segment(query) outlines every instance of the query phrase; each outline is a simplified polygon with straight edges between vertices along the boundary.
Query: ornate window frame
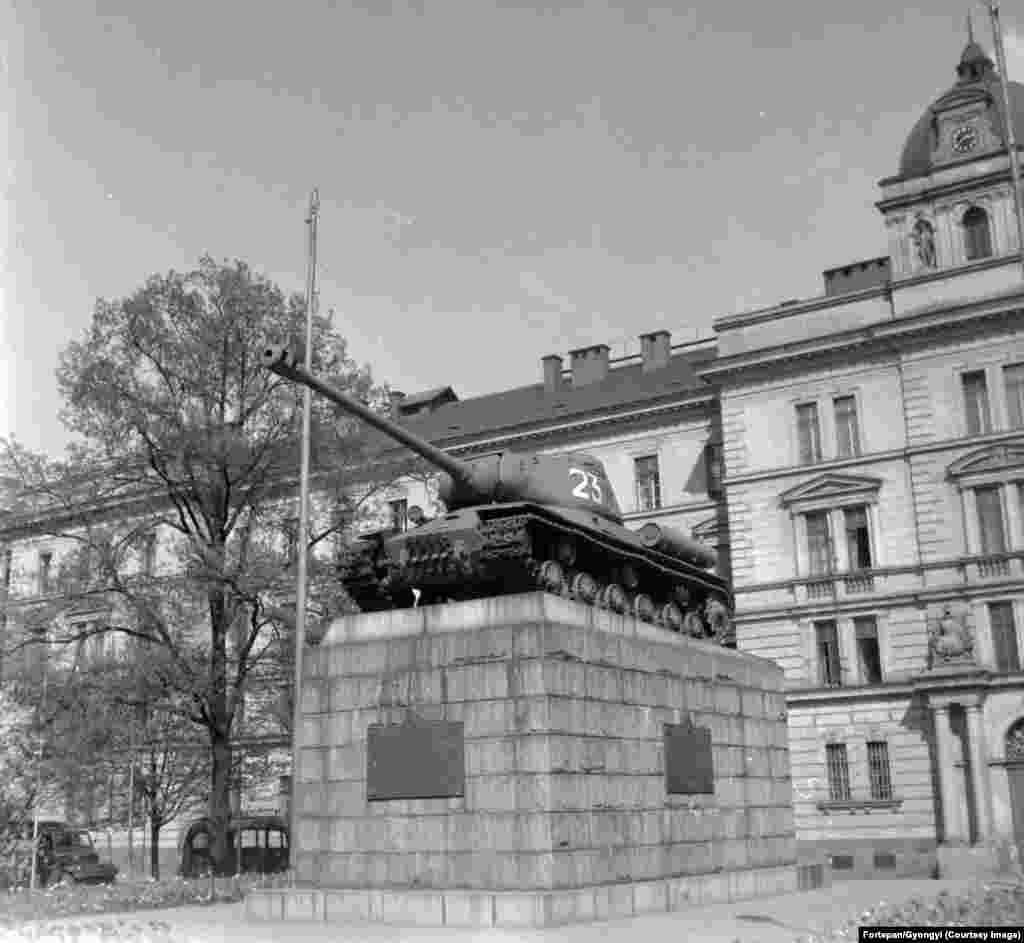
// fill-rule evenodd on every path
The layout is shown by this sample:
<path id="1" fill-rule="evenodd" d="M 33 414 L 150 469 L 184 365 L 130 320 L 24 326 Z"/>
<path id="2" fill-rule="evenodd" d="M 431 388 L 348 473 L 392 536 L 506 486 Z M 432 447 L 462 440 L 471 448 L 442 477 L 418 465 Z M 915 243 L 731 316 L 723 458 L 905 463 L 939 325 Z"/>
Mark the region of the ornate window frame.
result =
<path id="1" fill-rule="evenodd" d="M 837 574 L 851 572 L 845 542 L 837 538 L 844 532 L 842 513 L 845 508 L 864 505 L 867 509 L 872 568 L 883 567 L 878 501 L 883 479 L 877 477 L 830 472 L 826 472 L 787 490 L 779 496 L 780 508 L 788 511 L 797 549 L 796 560 L 796 576 L 800 578 L 809 574 L 809 560 L 807 543 L 806 514 L 813 511 L 828 512 Z"/>
<path id="2" fill-rule="evenodd" d="M 959 491 L 966 553 L 970 555 L 980 554 L 980 525 L 977 514 L 976 491 L 977 487 L 997 485 L 1000 489 L 1002 515 L 1008 550 L 1024 550 L 1024 510 L 1021 506 L 1019 484 L 1024 481 L 1024 436 L 992 444 L 973 450 L 951 463 L 947 468 L 947 477 Z"/>

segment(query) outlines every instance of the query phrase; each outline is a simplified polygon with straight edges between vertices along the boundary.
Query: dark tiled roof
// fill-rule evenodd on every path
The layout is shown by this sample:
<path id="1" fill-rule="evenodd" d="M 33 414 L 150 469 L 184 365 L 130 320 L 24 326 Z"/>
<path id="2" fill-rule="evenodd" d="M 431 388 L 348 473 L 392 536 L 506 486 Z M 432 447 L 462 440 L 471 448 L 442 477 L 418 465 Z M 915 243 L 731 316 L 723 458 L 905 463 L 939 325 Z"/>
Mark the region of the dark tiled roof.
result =
<path id="1" fill-rule="evenodd" d="M 449 403 L 427 414 L 403 420 L 402 426 L 432 442 L 448 446 L 466 444 L 483 436 L 507 434 L 619 407 L 648 404 L 689 392 L 697 393 L 708 386 L 694 370 L 715 358 L 713 348 L 674 354 L 666 367 L 643 374 L 639 362 L 612 368 L 604 380 L 578 388 L 568 387 L 556 393 L 548 393 L 540 383 Z"/>

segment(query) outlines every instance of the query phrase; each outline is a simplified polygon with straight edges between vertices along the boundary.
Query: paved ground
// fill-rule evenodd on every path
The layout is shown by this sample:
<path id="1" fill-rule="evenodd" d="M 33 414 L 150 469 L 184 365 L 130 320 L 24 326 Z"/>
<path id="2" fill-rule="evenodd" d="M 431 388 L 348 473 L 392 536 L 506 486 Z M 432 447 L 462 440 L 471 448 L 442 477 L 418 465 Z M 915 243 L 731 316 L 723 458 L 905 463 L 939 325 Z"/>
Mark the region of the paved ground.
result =
<path id="1" fill-rule="evenodd" d="M 943 889 L 955 892 L 971 887 L 972 881 L 917 880 L 851 881 L 826 890 L 810 891 L 734 903 L 718 904 L 670 914 L 649 915 L 569 927 L 522 931 L 487 929 L 405 928 L 365 924 L 332 924 L 247 921 L 242 903 L 141 912 L 123 916 L 140 921 L 153 920 L 170 923 L 176 931 L 198 943 L 398 943 L 403 940 L 412 943 L 477 943 L 481 941 L 539 943 L 640 943 L 680 943 L 791 943 L 802 935 L 838 927 L 879 903 L 896 903 L 916 897 L 935 898 Z"/>

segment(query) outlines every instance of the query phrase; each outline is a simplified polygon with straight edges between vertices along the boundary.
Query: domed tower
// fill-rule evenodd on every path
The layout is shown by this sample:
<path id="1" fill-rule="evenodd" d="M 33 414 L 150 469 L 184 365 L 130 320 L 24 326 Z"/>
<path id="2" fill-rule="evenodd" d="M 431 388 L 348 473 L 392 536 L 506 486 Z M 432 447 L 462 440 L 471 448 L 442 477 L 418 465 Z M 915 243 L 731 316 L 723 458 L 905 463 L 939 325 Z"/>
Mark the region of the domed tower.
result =
<path id="1" fill-rule="evenodd" d="M 877 204 L 887 224 L 894 280 L 975 264 L 1019 250 L 1003 113 L 1002 78 L 984 49 L 975 40 L 968 24 L 968 39 L 956 68 L 957 82 L 928 107 L 909 133 L 901 155 L 898 175 L 881 181 L 882 200 Z M 1012 81 L 1007 84 L 1016 141 L 1024 141 L 1024 85 Z"/>

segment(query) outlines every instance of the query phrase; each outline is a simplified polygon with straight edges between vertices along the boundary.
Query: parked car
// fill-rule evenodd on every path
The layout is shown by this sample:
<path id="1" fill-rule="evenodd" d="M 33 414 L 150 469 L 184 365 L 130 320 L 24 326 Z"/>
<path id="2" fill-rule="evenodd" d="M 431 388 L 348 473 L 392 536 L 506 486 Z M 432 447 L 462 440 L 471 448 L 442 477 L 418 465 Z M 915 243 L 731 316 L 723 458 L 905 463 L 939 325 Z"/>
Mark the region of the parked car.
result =
<path id="1" fill-rule="evenodd" d="M 285 820 L 277 816 L 266 815 L 262 816 L 242 816 L 231 820 L 228 829 L 228 870 L 232 873 L 273 873 L 287 870 L 289 863 L 289 830 Z M 180 859 L 179 874 L 184 877 L 198 877 L 208 874 L 211 869 L 212 824 L 205 816 L 195 821 L 185 830 L 179 843 Z"/>
<path id="2" fill-rule="evenodd" d="M 59 821 L 46 820 L 38 822 L 38 843 L 37 872 L 40 885 L 53 885 L 62 881 L 76 883 L 113 883 L 119 870 L 112 863 L 101 861 L 88 830 Z M 22 828 L 22 838 L 30 848 L 33 832 L 33 823 L 26 823 Z"/>

